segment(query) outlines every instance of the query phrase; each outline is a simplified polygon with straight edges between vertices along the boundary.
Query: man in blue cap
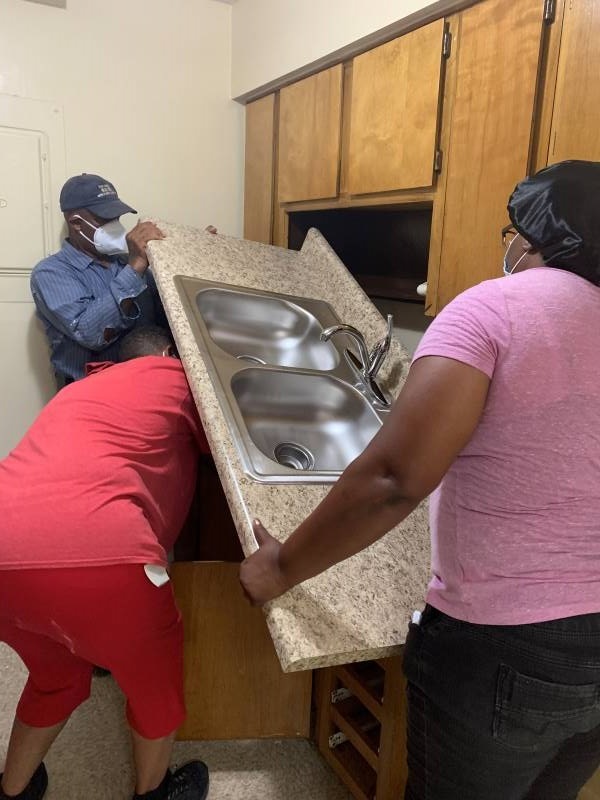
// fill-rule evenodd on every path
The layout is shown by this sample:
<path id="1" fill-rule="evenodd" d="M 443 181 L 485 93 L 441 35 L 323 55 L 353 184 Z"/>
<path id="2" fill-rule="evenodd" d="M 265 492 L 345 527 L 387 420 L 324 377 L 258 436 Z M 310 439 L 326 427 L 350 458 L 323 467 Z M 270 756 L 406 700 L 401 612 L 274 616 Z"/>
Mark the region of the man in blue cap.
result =
<path id="1" fill-rule="evenodd" d="M 98 353 L 102 352 L 102 360 L 116 360 L 120 337 L 137 325 L 167 325 L 153 277 L 148 270 L 146 248 L 148 241 L 164 238 L 159 228 L 152 222 L 139 222 L 128 234 L 118 219 L 124 214 L 137 212 L 120 200 L 113 183 L 97 175 L 84 173 L 70 178 L 63 187 L 60 196 L 60 205 L 68 227 L 68 236 L 59 252 L 42 260 L 32 271 L 31 289 L 38 313 L 44 324 L 51 351 L 51 359 L 59 388 L 84 376 L 86 362 L 98 360 Z"/>

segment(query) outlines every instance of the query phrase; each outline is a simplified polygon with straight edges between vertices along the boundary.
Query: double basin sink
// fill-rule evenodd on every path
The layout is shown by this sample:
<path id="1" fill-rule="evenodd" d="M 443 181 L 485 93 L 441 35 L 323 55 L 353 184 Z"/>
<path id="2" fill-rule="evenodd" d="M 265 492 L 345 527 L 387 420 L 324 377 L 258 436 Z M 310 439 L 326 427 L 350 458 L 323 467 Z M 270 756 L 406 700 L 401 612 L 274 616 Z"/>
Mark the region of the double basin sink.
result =
<path id="1" fill-rule="evenodd" d="M 348 464 L 362 452 L 381 426 L 387 411 L 361 392 L 360 380 L 346 355 L 344 338 L 321 341 L 323 329 L 341 322 L 325 301 L 264 292 L 177 275 L 175 283 L 246 473 L 257 481 L 265 483 L 326 483 L 335 481 Z"/>

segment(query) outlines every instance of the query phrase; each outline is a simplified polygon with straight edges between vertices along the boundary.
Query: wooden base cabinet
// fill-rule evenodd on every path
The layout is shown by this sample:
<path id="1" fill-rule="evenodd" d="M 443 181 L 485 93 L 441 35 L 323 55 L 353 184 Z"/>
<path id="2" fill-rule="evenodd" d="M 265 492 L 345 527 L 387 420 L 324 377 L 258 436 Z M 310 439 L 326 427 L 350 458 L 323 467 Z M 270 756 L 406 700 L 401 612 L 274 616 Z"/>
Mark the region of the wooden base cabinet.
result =
<path id="1" fill-rule="evenodd" d="M 203 456 L 199 465 L 198 488 L 188 521 L 176 548 L 177 561 L 170 568 L 176 598 L 184 620 L 185 640 L 184 674 L 187 718 L 178 735 L 178 739 L 195 740 L 309 737 L 312 682 L 312 671 L 287 674 L 282 672 L 262 610 L 251 607 L 244 596 L 238 579 L 239 563 L 243 557 L 231 515 L 212 459 Z"/>
<path id="2" fill-rule="evenodd" d="M 183 615 L 185 631 L 185 690 L 188 716 L 178 735 L 179 739 L 192 740 L 309 737 L 312 672 L 283 674 L 262 611 L 251 607 L 243 595 L 238 579 L 239 564 L 223 562 L 182 562 L 173 565 L 172 576 L 177 601 Z"/>
<path id="3" fill-rule="evenodd" d="M 402 797 L 407 776 L 406 759 L 406 705 L 405 692 L 406 684 L 402 671 L 400 656 L 319 670 L 315 675 L 315 695 L 316 717 L 315 736 L 318 748 L 324 758 L 357 800 L 397 800 Z"/>

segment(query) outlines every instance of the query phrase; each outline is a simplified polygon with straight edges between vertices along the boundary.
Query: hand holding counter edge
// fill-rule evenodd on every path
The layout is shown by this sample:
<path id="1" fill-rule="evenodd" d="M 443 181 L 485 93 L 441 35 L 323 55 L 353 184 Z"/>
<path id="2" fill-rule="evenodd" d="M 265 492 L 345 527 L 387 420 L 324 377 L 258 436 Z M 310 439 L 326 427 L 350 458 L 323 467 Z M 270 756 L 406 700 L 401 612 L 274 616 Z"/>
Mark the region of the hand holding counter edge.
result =
<path id="1" fill-rule="evenodd" d="M 185 715 L 183 691 L 183 628 L 170 583 L 145 565 L 162 568 L 185 519 L 195 489 L 198 453 L 210 451 L 180 362 L 171 356 L 171 338 L 163 329 L 138 327 L 121 341 L 121 362 L 89 365 L 89 376 L 65 388 L 45 407 L 17 447 L 0 464 L 0 639 L 19 653 L 31 674 L 20 699 L 0 791 L 0 796 L 42 797 L 47 779 L 41 760 L 74 709 L 88 698 L 93 664 L 108 668 L 126 696 L 136 766 L 137 796 L 163 800 L 203 800 L 209 787 L 206 767 L 197 761 L 172 774 L 168 769 L 173 738 Z M 70 797 L 68 787 L 56 787 L 57 797 Z"/>
<path id="2" fill-rule="evenodd" d="M 558 797 L 573 798 L 600 761 L 600 713 L 586 695 L 600 684 L 600 438 L 597 422 L 600 312 L 600 163 L 573 161 L 556 164 L 519 183 L 507 204 L 512 237 L 505 228 L 507 277 L 484 282 L 460 295 L 437 316 L 420 343 L 406 382 L 384 427 L 309 517 L 283 542 L 268 540 L 241 565 L 241 580 L 249 597 L 257 604 L 357 553 L 399 523 L 431 493 L 432 575 L 421 625 L 411 625 L 404 664 L 409 686 L 409 779 L 406 797 L 433 800 L 497 800 Z M 428 763 L 423 765 L 422 750 L 427 747 Z M 449 741 L 465 743 L 451 749 Z"/>
<path id="3" fill-rule="evenodd" d="M 84 376 L 86 362 L 98 359 L 99 352 L 105 360 L 117 360 L 120 337 L 138 325 L 158 325 L 168 327 L 153 277 L 149 270 L 146 249 L 148 241 L 164 237 L 154 222 L 138 223 L 128 235 L 119 220 L 122 215 L 136 212 L 132 207 L 121 201 L 113 184 L 98 175 L 84 174 L 71 177 L 61 190 L 60 203 L 68 229 L 68 236 L 59 252 L 42 260 L 32 271 L 31 290 L 38 314 L 44 325 L 51 351 L 51 359 L 59 388 Z"/>

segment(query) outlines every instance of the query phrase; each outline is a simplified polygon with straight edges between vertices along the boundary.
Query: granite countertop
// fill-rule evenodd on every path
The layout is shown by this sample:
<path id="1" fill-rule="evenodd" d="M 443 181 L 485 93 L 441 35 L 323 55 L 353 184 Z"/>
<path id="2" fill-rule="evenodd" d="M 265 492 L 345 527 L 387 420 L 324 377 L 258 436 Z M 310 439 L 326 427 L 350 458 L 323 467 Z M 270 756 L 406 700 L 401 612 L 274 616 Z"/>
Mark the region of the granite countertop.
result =
<path id="1" fill-rule="evenodd" d="M 257 549 L 250 521 L 257 516 L 274 536 L 283 541 L 328 493 L 328 485 L 258 484 L 244 473 L 238 453 L 173 281 L 174 275 L 184 275 L 263 290 L 321 299 L 329 302 L 343 322 L 353 324 L 363 332 L 370 346 L 385 334 L 385 321 L 320 234 L 311 229 L 300 253 L 181 226 L 158 222 L 167 238 L 149 244 L 150 262 L 220 476 L 245 555 Z M 265 608 L 268 625 L 283 671 L 296 671 L 396 655 L 405 639 L 411 611 L 422 606 L 429 573 L 430 551 L 426 503 L 418 507 L 404 522 L 366 550 L 286 593 Z M 392 396 L 398 393 L 409 365 L 409 355 L 395 339 L 381 374 L 381 384 Z"/>

